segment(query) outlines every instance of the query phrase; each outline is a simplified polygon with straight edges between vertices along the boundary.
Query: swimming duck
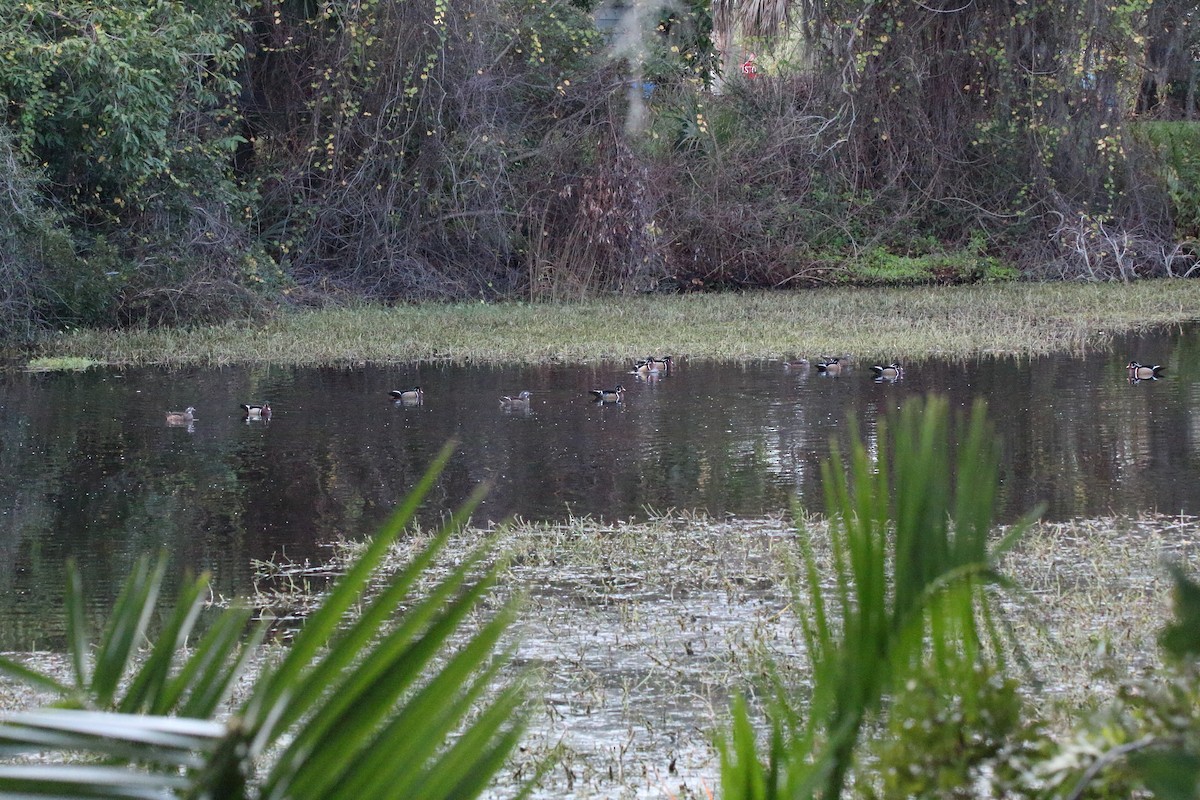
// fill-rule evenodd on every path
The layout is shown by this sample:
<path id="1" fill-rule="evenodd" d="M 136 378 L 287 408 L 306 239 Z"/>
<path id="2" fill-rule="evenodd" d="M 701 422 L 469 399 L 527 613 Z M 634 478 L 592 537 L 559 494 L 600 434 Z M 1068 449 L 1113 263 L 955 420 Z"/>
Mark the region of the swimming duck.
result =
<path id="1" fill-rule="evenodd" d="M 622 402 L 623 397 L 625 390 L 623 386 L 619 384 L 614 388 L 610 389 L 592 389 L 588 391 L 596 401 L 604 403 Z"/>
<path id="2" fill-rule="evenodd" d="M 168 425 L 185 425 L 193 423 L 195 408 L 190 406 L 183 412 L 172 411 L 166 413 L 166 421 Z"/>
<path id="3" fill-rule="evenodd" d="M 254 420 L 269 419 L 271 415 L 271 408 L 269 404 L 264 403 L 262 404 L 243 404 L 240 406 L 243 410 L 245 419 Z"/>
<path id="4" fill-rule="evenodd" d="M 1160 365 L 1143 365 L 1136 361 L 1131 361 L 1127 366 L 1127 370 L 1130 378 L 1137 380 L 1148 380 L 1157 379 L 1164 367 Z"/>
<path id="5" fill-rule="evenodd" d="M 651 356 L 647 356 L 646 358 L 635 362 L 634 373 L 644 376 L 650 373 L 661 372 L 669 372 L 673 362 L 673 358 L 669 356 L 658 358 Z"/>
<path id="6" fill-rule="evenodd" d="M 500 399 L 501 406 L 508 409 L 528 409 L 530 404 L 531 392 L 527 390 L 523 390 L 517 397 L 503 396 Z"/>
<path id="7" fill-rule="evenodd" d="M 896 361 L 886 365 L 873 365 L 871 369 L 875 371 L 877 380 L 886 381 L 893 381 L 898 380 L 903 377 L 903 369 Z"/>
<path id="8" fill-rule="evenodd" d="M 395 400 L 405 404 L 421 404 L 423 401 L 423 391 L 419 385 L 410 389 L 398 390 L 391 390 L 390 395 Z"/>
<path id="9" fill-rule="evenodd" d="M 839 375 L 843 367 L 840 357 L 828 357 L 816 364 L 818 372 L 830 375 Z"/>

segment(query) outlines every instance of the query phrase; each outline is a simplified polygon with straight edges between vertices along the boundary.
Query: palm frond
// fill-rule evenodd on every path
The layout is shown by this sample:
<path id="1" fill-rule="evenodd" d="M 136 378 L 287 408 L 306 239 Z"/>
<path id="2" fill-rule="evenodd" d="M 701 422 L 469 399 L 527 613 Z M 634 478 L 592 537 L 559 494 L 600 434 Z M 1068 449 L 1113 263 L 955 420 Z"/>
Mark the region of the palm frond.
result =
<path id="1" fill-rule="evenodd" d="M 997 473 L 997 441 L 981 403 L 976 405 L 953 453 L 950 447 L 948 403 L 940 398 L 906 402 L 895 421 L 881 423 L 873 458 L 862 443 L 854 444 L 847 464 L 835 445 L 830 461 L 822 465 L 835 588 L 824 590 L 810 546 L 802 544 L 806 592 L 799 600 L 802 629 L 813 671 L 813 687 L 805 718 L 785 729 L 778 719 L 800 720 L 784 698 L 769 706 L 774 722 L 766 756 L 761 759 L 745 705 L 736 705 L 730 738 L 721 742 L 723 784 L 726 798 L 840 797 L 865 718 L 880 710 L 899 677 L 921 668 L 930 653 L 932 663 L 962 663 L 951 654 L 979 652 L 978 617 L 983 616 L 986 635 L 995 636 L 983 583 L 996 580 L 996 550 L 989 548 Z M 1007 548 L 1020 532 L 1020 525 L 1003 544 Z M 808 542 L 803 529 L 798 540 Z"/>
<path id="2" fill-rule="evenodd" d="M 478 491 L 420 553 L 370 600 L 370 583 L 393 540 L 406 528 L 453 451 L 448 445 L 390 520 L 328 594 L 279 664 L 260 674 L 246 702 L 227 722 L 211 722 L 234 676 L 240 673 L 257 639 L 243 645 L 247 611 L 230 608 L 219 617 L 184 660 L 176 657 L 197 621 L 206 579 L 187 585 L 140 670 L 130 670 L 138 640 L 145 635 L 162 575 L 161 567 L 141 562 L 118 601 L 91 674 L 82 658 L 76 673 L 82 686 L 56 688 L 145 713 L 48 710 L 13 716 L 0 725 L 0 753 L 11 755 L 48 751 L 104 758 L 104 767 L 68 764 L 0 767 L 0 792 L 69 797 L 131 797 L 294 798 L 421 797 L 469 798 L 479 795 L 513 747 L 522 728 L 521 690 L 515 685 L 496 687 L 507 656 L 496 651 L 515 613 L 508 603 L 470 635 L 463 633 L 466 621 L 497 581 L 499 565 L 485 566 L 487 543 L 428 589 L 419 583 L 451 535 L 463 525 L 483 495 Z M 21 677 L 45 687 L 44 676 L 12 664 Z M 69 637 L 76 648 L 87 647 L 83 627 L 77 624 Z M 72 590 L 67 615 L 81 603 Z M 263 771 L 260 781 L 249 781 L 257 768 Z M 119 695 L 124 675 L 129 688 Z"/>

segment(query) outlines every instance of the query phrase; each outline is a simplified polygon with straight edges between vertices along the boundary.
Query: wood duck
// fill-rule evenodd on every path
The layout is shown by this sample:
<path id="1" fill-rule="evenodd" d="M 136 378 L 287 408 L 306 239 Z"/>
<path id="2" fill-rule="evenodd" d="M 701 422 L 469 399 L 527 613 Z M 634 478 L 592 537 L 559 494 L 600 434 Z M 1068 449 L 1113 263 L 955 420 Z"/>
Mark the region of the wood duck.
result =
<path id="1" fill-rule="evenodd" d="M 419 404 L 423 402 L 423 390 L 418 386 L 409 389 L 399 390 L 391 390 L 390 395 L 395 400 L 407 404 Z"/>
<path id="2" fill-rule="evenodd" d="M 254 420 L 269 419 L 271 415 L 271 408 L 269 404 L 264 403 L 262 404 L 243 404 L 240 406 L 243 410 L 245 418 L 249 420 Z"/>
<path id="3" fill-rule="evenodd" d="M 1130 361 L 1126 368 L 1131 379 L 1140 380 L 1148 380 L 1157 379 L 1164 367 L 1160 365 L 1143 365 L 1136 361 Z"/>
<path id="4" fill-rule="evenodd" d="M 659 358 L 651 356 L 646 356 L 648 357 L 635 363 L 635 372 L 640 375 L 644 376 L 649 373 L 662 372 L 669 372 L 673 363 L 673 359 L 670 355 Z"/>
<path id="5" fill-rule="evenodd" d="M 827 357 L 816 364 L 817 371 L 823 373 L 830 375 L 840 375 L 843 367 L 840 357 Z"/>
<path id="6" fill-rule="evenodd" d="M 871 367 L 875 372 L 877 380 L 888 381 L 893 381 L 898 380 L 903 377 L 903 369 L 896 361 L 886 365 L 875 365 Z"/>
<path id="7" fill-rule="evenodd" d="M 512 409 L 525 409 L 529 408 L 531 396 L 531 392 L 527 390 L 523 390 L 517 397 L 505 396 L 500 397 L 500 403 L 502 407 Z"/>
<path id="8" fill-rule="evenodd" d="M 174 411 L 166 413 L 166 422 L 170 425 L 185 425 L 193 423 L 195 408 L 190 406 L 185 411 L 181 412 Z"/>
<path id="9" fill-rule="evenodd" d="M 801 358 L 793 361 L 783 361 L 783 369 L 802 369 L 810 366 L 809 360 L 805 358 Z"/>
<path id="10" fill-rule="evenodd" d="M 619 384 L 614 388 L 610 389 L 592 389 L 588 391 L 596 401 L 604 403 L 618 403 L 622 401 L 625 390 L 623 386 Z"/>

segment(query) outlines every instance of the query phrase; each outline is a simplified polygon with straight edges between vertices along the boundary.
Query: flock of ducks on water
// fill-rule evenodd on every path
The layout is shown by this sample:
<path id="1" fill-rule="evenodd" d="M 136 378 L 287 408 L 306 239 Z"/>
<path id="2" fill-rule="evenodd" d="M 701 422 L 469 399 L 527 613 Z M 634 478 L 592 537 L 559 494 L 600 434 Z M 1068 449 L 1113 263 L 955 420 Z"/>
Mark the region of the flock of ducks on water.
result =
<path id="1" fill-rule="evenodd" d="M 806 359 L 801 359 L 797 361 L 783 362 L 786 369 L 815 367 L 818 372 L 825 375 L 834 376 L 840 375 L 849 367 L 844 357 L 832 357 L 826 356 L 813 363 Z M 876 382 L 895 382 L 901 380 L 904 376 L 904 368 L 897 362 L 893 360 L 890 364 L 874 365 L 871 368 L 874 373 Z"/>
<path id="2" fill-rule="evenodd" d="M 172 411 L 166 412 L 166 423 L 170 426 L 186 426 L 191 428 L 196 419 L 194 407 L 190 406 L 183 411 Z M 269 420 L 271 415 L 271 408 L 269 404 L 243 404 L 239 407 L 243 410 L 243 419 L 247 421 Z"/>
<path id="3" fill-rule="evenodd" d="M 653 379 L 671 372 L 673 361 L 671 356 L 651 357 L 636 361 L 632 373 L 643 379 Z M 821 374 L 839 376 L 847 367 L 844 358 L 826 356 L 811 364 L 807 359 L 784 362 L 784 367 L 789 369 L 813 366 Z M 1144 365 L 1133 359 L 1126 365 L 1128 380 L 1132 383 L 1158 380 L 1165 369 L 1162 365 Z M 425 393 L 419 385 L 411 388 L 390 390 L 389 395 L 396 404 L 408 406 L 422 405 Z M 876 382 L 895 382 L 904 378 L 904 369 L 897 361 L 887 364 L 871 366 Z M 622 403 L 626 390 L 621 383 L 612 388 L 589 389 L 589 394 L 596 403 Z M 505 395 L 500 398 L 500 406 L 507 410 L 529 410 L 532 394 L 528 389 L 514 396 Z M 243 418 L 246 422 L 270 420 L 271 405 L 263 404 L 242 404 Z M 166 423 L 170 426 L 193 426 L 196 408 L 189 406 L 183 411 L 166 412 Z"/>

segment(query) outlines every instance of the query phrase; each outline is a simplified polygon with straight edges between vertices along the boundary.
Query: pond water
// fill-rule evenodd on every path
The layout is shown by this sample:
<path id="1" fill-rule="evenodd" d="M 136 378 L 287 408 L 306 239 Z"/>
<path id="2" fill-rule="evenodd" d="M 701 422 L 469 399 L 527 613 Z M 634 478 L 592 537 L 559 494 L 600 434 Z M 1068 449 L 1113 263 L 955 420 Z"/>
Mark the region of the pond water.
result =
<path id="1" fill-rule="evenodd" d="M 539 521 L 585 515 L 605 519 L 643 518 L 657 510 L 682 509 L 751 516 L 782 510 L 794 497 L 813 511 L 823 506 L 819 469 L 832 437 L 873 436 L 879 419 L 909 397 L 936 391 L 964 410 L 978 397 L 986 398 L 1003 443 L 1001 513 L 1007 520 L 1042 502 L 1050 519 L 1145 512 L 1200 514 L 1200 331 L 1188 329 L 1117 340 L 1105 351 L 1076 356 L 913 362 L 898 383 L 877 383 L 867 365 L 855 365 L 837 378 L 771 361 L 745 364 L 680 363 L 656 380 L 639 379 L 620 364 L 508 368 L 414 365 L 327 369 L 281 367 L 99 370 L 61 374 L 5 373 L 0 384 L 0 650 L 54 645 L 65 557 L 77 558 L 97 603 L 107 603 L 139 554 L 165 550 L 175 571 L 209 569 L 220 593 L 246 593 L 255 558 L 321 559 L 330 539 L 370 533 L 404 496 L 442 445 L 454 437 L 460 445 L 427 504 L 427 521 L 435 521 L 485 480 L 494 486 L 474 519 L 478 524 L 515 515 Z M 1131 358 L 1168 367 L 1162 379 L 1130 384 L 1124 366 Z M 592 403 L 587 390 L 621 384 L 627 388 L 623 403 Z M 244 420 L 239 404 L 266 400 L 273 406 L 270 420 Z M 418 385 L 425 391 L 420 405 L 393 404 L 388 391 Z M 497 398 L 531 390 L 529 409 L 503 410 Z M 192 425 L 167 426 L 164 413 L 191 406 L 196 408 Z"/>

